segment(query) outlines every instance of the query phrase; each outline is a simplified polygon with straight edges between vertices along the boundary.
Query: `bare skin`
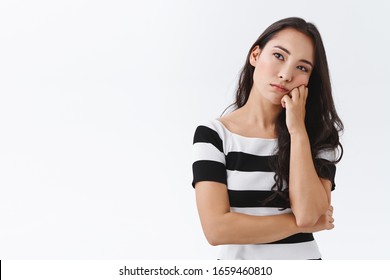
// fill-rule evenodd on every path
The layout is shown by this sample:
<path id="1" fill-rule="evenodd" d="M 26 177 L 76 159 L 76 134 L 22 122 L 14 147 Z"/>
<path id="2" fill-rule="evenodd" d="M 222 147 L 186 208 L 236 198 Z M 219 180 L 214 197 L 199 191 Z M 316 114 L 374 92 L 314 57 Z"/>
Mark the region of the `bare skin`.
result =
<path id="1" fill-rule="evenodd" d="M 224 126 L 232 132 L 246 137 L 267 138 L 276 138 L 275 124 L 277 117 L 284 108 L 286 109 L 286 122 L 291 138 L 290 173 L 290 196 L 292 213 L 270 216 L 256 216 L 230 212 L 227 185 L 208 181 L 199 182 L 195 185 L 197 206 L 202 226 L 207 239 L 211 245 L 230 244 L 248 244 L 273 242 L 301 232 L 313 232 L 334 229 L 333 208 L 331 204 L 331 182 L 318 177 L 311 157 L 309 141 L 304 123 L 306 99 L 309 93 L 307 86 L 314 62 L 314 52 L 311 40 L 305 35 L 293 29 L 284 29 L 268 42 L 262 51 L 258 46 L 251 51 L 250 62 L 255 68 L 253 85 L 247 103 L 242 107 L 220 119 Z"/>

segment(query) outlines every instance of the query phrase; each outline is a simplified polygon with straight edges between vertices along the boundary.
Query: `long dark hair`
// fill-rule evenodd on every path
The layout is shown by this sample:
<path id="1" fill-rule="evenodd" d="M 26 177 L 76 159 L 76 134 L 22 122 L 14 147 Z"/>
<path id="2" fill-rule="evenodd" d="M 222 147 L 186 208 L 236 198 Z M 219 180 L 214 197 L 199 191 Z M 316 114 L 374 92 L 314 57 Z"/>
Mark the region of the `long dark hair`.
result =
<path id="1" fill-rule="evenodd" d="M 339 140 L 339 133 L 345 128 L 336 111 L 334 104 L 325 49 L 319 32 L 315 25 L 297 17 L 290 17 L 278 21 L 269 26 L 259 37 L 249 50 L 245 63 L 240 73 L 235 102 L 231 106 L 237 109 L 245 105 L 248 99 L 253 83 L 254 66 L 250 65 L 250 55 L 254 48 L 258 45 L 262 50 L 268 42 L 280 31 L 287 28 L 292 28 L 308 36 L 312 41 L 314 45 L 315 59 L 315 65 L 310 77 L 308 85 L 309 91 L 316 94 L 309 94 L 306 103 L 306 111 L 305 122 L 306 128 L 310 141 L 311 151 L 313 159 L 317 156 L 320 150 L 339 150 L 338 155 L 332 164 L 339 162 L 343 154 L 343 148 Z M 290 148 L 291 139 L 286 124 L 286 112 L 284 108 L 276 120 L 276 130 L 278 138 L 278 149 L 273 162 L 273 167 L 275 171 L 275 183 L 272 189 L 276 192 L 264 202 L 266 203 L 280 196 L 289 204 L 288 188 L 289 182 Z M 324 168 L 327 168 L 328 161 L 314 161 L 317 172 Z"/>

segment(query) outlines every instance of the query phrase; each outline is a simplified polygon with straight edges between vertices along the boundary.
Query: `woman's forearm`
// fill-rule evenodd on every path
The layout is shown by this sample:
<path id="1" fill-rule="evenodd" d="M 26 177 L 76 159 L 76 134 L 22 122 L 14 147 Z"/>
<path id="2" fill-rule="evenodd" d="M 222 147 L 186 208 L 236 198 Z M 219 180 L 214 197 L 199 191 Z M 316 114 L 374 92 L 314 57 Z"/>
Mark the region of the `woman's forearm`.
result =
<path id="1" fill-rule="evenodd" d="M 325 189 L 315 169 L 311 153 L 310 142 L 306 131 L 291 134 L 290 172 L 289 177 L 289 192 L 291 207 L 296 219 L 298 226 L 309 226 L 315 224 L 321 215 L 324 214 L 329 207 L 329 200 Z"/>
<path id="2" fill-rule="evenodd" d="M 296 234 L 302 231 L 297 225 L 293 213 L 268 216 L 256 216 L 233 212 L 228 212 L 215 220 L 215 224 L 208 227 L 204 227 L 206 237 L 211 245 L 234 244 L 247 244 L 268 243 L 283 239 L 294 234 Z"/>

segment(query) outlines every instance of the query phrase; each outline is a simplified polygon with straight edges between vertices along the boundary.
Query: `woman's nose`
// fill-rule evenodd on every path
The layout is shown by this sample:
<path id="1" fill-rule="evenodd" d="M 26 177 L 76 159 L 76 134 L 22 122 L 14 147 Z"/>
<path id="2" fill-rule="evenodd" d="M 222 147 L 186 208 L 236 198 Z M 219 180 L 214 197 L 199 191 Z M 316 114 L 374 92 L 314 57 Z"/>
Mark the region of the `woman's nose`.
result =
<path id="1" fill-rule="evenodd" d="M 291 70 L 284 68 L 285 69 L 281 69 L 281 71 L 280 71 L 278 76 L 280 77 L 278 78 L 284 81 L 291 82 L 292 78 L 292 75 Z"/>

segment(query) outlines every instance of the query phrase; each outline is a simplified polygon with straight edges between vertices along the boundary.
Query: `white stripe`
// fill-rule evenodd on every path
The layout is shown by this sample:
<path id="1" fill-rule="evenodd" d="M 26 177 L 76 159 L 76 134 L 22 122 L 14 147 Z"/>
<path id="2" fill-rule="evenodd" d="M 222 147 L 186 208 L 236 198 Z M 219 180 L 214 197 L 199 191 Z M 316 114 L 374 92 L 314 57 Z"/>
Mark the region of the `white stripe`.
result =
<path id="1" fill-rule="evenodd" d="M 274 177 L 275 173 L 273 172 L 265 172 L 259 171 L 253 172 L 235 171 L 227 170 L 228 188 L 232 190 L 262 190 L 269 191 L 275 183 Z"/>
<path id="2" fill-rule="evenodd" d="M 264 156 L 274 155 L 277 147 L 277 139 L 254 138 L 242 136 L 231 132 L 219 121 L 215 119 L 203 122 L 202 125 L 206 126 L 216 131 L 223 142 L 223 149 L 226 154 L 231 151 L 237 151 L 255 155 Z"/>
<path id="3" fill-rule="evenodd" d="M 238 259 L 259 260 L 263 259 L 270 260 L 276 260 L 317 259 L 321 257 L 317 244 L 315 240 L 306 242 L 290 244 L 265 244 L 251 245 L 253 244 L 245 245 L 222 245 L 220 250 L 219 259 L 224 260 Z"/>
<path id="4" fill-rule="evenodd" d="M 193 145 L 192 154 L 193 158 L 193 162 L 195 162 L 201 160 L 208 160 L 220 162 L 224 164 L 225 164 L 225 155 L 221 152 L 213 145 L 209 143 L 198 142 Z"/>
<path id="5" fill-rule="evenodd" d="M 277 141 L 269 139 L 247 138 L 233 134 L 232 137 L 226 138 L 227 146 L 225 152 L 229 151 L 233 151 L 242 152 L 259 156 L 267 156 L 274 155 L 277 145 Z"/>
<path id="6" fill-rule="evenodd" d="M 269 207 L 231 207 L 230 210 L 232 212 L 241 213 L 249 215 L 258 216 L 265 216 L 278 215 L 288 213 L 292 213 L 291 207 L 283 210 L 278 210 L 281 208 Z"/>
<path id="7" fill-rule="evenodd" d="M 216 120 L 212 120 L 205 125 L 216 131 L 220 137 L 223 141 L 225 154 L 231 151 L 237 151 L 260 156 L 265 156 L 274 155 L 277 147 L 277 139 L 271 139 L 248 137 L 242 136 L 238 134 L 233 133 L 226 128 L 220 121 Z"/>
<path id="8" fill-rule="evenodd" d="M 336 159 L 336 150 L 330 149 L 326 150 L 323 150 L 319 151 L 316 158 L 321 158 L 330 161 L 335 161 Z"/>

